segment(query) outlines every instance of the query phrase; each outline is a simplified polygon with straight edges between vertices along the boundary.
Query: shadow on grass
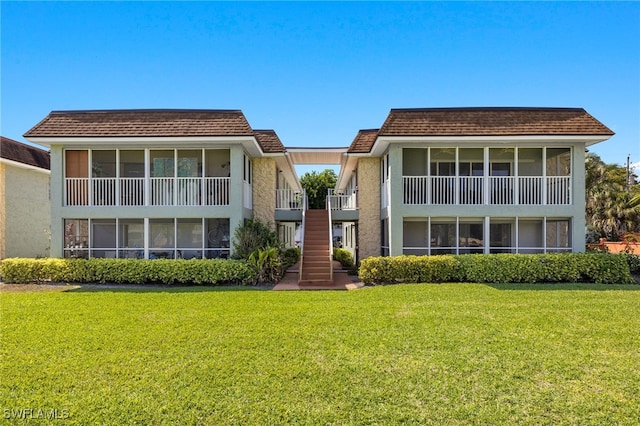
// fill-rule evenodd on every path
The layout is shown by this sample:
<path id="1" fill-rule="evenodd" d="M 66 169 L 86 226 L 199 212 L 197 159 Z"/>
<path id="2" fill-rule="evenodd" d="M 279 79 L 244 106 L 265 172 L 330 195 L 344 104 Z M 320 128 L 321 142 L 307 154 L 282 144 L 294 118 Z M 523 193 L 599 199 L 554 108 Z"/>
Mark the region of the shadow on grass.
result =
<path id="1" fill-rule="evenodd" d="M 510 284 L 484 284 L 498 290 L 505 290 L 550 291 L 578 291 L 582 290 L 597 291 L 640 291 L 640 285 L 634 284 L 604 284 L 582 283 L 538 283 L 534 284 L 524 283 L 514 283 Z"/>
<path id="2" fill-rule="evenodd" d="M 232 292 L 261 291 L 270 290 L 273 286 L 251 286 L 229 285 L 212 286 L 198 285 L 166 285 L 152 284 L 144 285 L 122 284 L 83 284 L 78 287 L 67 290 L 65 292 L 120 292 L 143 293 L 189 293 L 212 292 Z"/>

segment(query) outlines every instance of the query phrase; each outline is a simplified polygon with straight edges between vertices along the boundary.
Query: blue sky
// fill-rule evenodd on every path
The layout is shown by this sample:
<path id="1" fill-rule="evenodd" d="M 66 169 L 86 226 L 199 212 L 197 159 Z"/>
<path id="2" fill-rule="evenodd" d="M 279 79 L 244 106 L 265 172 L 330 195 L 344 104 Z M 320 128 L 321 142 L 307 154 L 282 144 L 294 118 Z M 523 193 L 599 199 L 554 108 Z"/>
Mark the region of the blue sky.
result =
<path id="1" fill-rule="evenodd" d="M 640 2 L 471 2 L 350 3 L 80 2 L 1 2 L 1 134 L 17 140 L 51 110 L 157 108 L 242 109 L 254 129 L 274 128 L 286 146 L 349 146 L 359 128 L 380 128 L 390 108 L 469 106 L 528 106 L 583 107 L 617 133 L 614 138 L 591 149 L 608 162 L 623 164 L 630 153 L 633 162 L 640 162 Z"/>

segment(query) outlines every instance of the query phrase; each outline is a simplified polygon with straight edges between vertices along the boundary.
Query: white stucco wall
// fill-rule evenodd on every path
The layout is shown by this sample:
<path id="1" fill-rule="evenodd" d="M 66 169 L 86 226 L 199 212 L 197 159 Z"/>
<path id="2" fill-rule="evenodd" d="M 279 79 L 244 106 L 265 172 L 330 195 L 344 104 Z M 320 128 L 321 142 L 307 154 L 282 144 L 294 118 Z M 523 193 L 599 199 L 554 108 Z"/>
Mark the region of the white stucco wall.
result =
<path id="1" fill-rule="evenodd" d="M 49 256 L 50 239 L 49 241 L 50 223 L 49 177 L 48 171 L 41 171 L 4 164 L 3 172 L 4 205 L 2 210 L 4 218 L 2 222 L 3 229 L 4 257 L 39 257 Z"/>

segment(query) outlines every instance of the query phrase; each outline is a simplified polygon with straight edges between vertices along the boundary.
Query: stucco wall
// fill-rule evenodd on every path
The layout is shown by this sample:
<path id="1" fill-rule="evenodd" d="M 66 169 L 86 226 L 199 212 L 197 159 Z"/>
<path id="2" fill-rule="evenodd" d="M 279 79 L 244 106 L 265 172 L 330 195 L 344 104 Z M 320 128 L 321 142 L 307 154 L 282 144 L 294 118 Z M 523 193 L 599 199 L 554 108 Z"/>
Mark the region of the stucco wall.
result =
<path id="1" fill-rule="evenodd" d="M 276 187 L 277 169 L 275 160 L 271 158 L 257 158 L 253 160 L 253 212 L 254 218 L 258 219 L 265 224 L 270 224 L 275 230 L 275 224 L 274 219 L 276 204 Z"/>
<path id="2" fill-rule="evenodd" d="M 5 165 L 4 182 L 4 225 L 5 257 L 26 257 L 49 256 L 50 207 L 49 194 L 49 172 L 42 172 L 9 165 Z"/>
<path id="3" fill-rule="evenodd" d="M 360 158 L 358 162 L 358 201 L 359 209 L 358 242 L 359 250 L 358 255 L 360 260 L 372 256 L 379 256 L 381 243 L 380 216 L 380 158 Z"/>
<path id="4" fill-rule="evenodd" d="M 0 259 L 5 258 L 5 218 L 6 214 L 5 209 L 5 165 L 2 163 L 0 163 Z"/>

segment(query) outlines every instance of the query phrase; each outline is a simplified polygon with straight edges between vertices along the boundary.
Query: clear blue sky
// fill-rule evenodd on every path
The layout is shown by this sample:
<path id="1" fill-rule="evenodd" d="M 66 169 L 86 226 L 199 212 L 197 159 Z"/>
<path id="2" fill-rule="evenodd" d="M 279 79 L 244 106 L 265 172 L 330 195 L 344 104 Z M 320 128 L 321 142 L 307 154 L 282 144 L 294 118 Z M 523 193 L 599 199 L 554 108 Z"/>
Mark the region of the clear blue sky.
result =
<path id="1" fill-rule="evenodd" d="M 23 142 L 22 134 L 53 110 L 80 109 L 179 108 L 242 109 L 253 128 L 274 128 L 286 146 L 349 146 L 359 128 L 379 128 L 391 108 L 467 106 L 526 106 L 583 107 L 617 133 L 614 138 L 593 148 L 606 162 L 623 164 L 630 153 L 634 163 L 640 161 L 640 2 L 464 2 L 358 3 L 68 2 L 1 2 L 1 134 Z"/>

